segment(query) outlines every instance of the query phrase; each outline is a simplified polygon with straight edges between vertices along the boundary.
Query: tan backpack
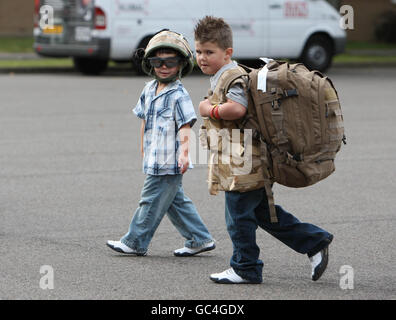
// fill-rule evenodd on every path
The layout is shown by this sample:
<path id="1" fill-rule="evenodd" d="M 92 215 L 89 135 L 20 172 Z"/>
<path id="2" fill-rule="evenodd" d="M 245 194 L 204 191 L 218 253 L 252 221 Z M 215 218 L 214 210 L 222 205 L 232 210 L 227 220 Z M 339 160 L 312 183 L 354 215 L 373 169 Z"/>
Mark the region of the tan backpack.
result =
<path id="1" fill-rule="evenodd" d="M 253 137 L 262 141 L 264 145 L 262 158 L 265 183 L 271 218 L 271 222 L 277 222 L 271 185 L 275 182 L 288 187 L 298 188 L 310 186 L 326 178 L 335 170 L 334 161 L 336 154 L 340 149 L 342 143 L 346 144 L 346 138 L 344 132 L 343 117 L 337 91 L 329 78 L 324 76 L 318 71 L 310 71 L 302 64 L 291 64 L 273 60 L 261 69 L 252 69 L 242 65 L 230 73 L 229 77 L 220 85 L 226 94 L 236 79 L 244 78 L 247 83 L 249 101 L 247 114 L 240 124 L 240 130 L 253 129 Z"/>
<path id="2" fill-rule="evenodd" d="M 267 154 L 265 164 L 271 183 L 275 182 L 288 187 L 304 187 L 314 184 L 330 175 L 335 170 L 334 161 L 336 154 L 340 149 L 342 142 L 346 145 L 346 138 L 344 132 L 343 117 L 337 92 L 331 80 L 317 71 L 310 71 L 302 64 L 292 64 L 273 60 L 264 67 L 268 70 L 260 69 L 253 69 L 240 65 L 246 71 L 245 75 L 235 74 L 235 79 L 229 78 L 225 86 L 226 93 L 236 78 L 247 76 L 249 92 L 249 102 L 247 115 L 242 123 L 242 129 L 253 129 L 253 135 L 265 142 Z M 267 85 L 259 91 L 258 86 L 263 83 Z M 261 77 L 264 70 L 265 80 Z"/>

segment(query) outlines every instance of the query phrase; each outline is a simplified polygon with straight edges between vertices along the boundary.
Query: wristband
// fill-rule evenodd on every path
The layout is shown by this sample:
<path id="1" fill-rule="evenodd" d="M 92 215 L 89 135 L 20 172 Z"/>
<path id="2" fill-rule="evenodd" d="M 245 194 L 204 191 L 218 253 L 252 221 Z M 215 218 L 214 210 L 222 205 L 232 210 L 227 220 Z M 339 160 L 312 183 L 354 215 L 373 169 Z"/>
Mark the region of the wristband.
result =
<path id="1" fill-rule="evenodd" d="M 221 118 L 219 114 L 219 105 L 217 105 L 214 111 L 214 115 L 217 120 L 220 120 Z"/>
<path id="2" fill-rule="evenodd" d="M 213 120 L 217 120 L 214 114 L 214 112 L 215 110 L 218 105 L 216 104 L 217 105 L 213 105 L 210 113 L 210 118 Z"/>

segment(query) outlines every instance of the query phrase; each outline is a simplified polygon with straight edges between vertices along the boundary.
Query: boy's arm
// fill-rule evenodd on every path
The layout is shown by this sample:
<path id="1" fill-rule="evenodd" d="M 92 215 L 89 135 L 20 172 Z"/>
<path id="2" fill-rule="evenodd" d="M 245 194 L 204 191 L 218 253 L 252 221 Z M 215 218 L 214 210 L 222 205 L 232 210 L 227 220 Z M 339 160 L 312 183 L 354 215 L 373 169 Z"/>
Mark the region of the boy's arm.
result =
<path id="1" fill-rule="evenodd" d="M 141 155 L 144 156 L 144 136 L 145 124 L 145 120 L 142 120 L 141 125 L 141 131 L 140 129 L 141 137 Z"/>
<path id="2" fill-rule="evenodd" d="M 218 111 L 220 118 L 226 120 L 236 120 L 244 117 L 247 111 L 247 108 L 241 104 L 230 99 L 227 99 L 227 102 L 220 105 Z M 213 106 L 208 99 L 200 102 L 199 111 L 202 117 L 209 117 L 212 110 Z"/>
<path id="3" fill-rule="evenodd" d="M 178 166 L 180 169 L 182 174 L 184 174 L 187 170 L 189 166 L 189 156 L 188 158 L 189 150 L 189 141 L 190 131 L 191 129 L 190 124 L 186 124 L 180 128 L 179 133 L 180 140 L 181 144 L 180 149 L 180 153 L 178 161 Z"/>

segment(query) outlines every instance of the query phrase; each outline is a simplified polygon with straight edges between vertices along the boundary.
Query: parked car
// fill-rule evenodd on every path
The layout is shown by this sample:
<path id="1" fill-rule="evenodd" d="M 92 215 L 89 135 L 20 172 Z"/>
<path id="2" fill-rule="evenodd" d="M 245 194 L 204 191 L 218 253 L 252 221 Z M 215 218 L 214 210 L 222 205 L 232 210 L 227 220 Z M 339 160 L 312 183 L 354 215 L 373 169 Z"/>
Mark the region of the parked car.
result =
<path id="1" fill-rule="evenodd" d="M 340 14 L 324 0 L 248 0 L 244 1 L 236 0 L 188 0 L 36 0 L 36 24 L 34 30 L 35 41 L 34 46 L 36 52 L 40 55 L 54 57 L 73 57 L 75 66 L 81 72 L 89 74 L 98 74 L 105 70 L 110 60 L 118 62 L 133 62 L 139 71 L 140 67 L 133 58 L 135 52 L 138 48 L 145 47 L 152 36 L 161 29 L 166 28 L 182 33 L 194 48 L 193 28 L 197 21 L 207 15 L 222 17 L 232 26 L 234 38 L 234 59 L 255 59 L 259 57 L 286 58 L 302 61 L 309 69 L 325 70 L 330 66 L 334 55 L 343 52 L 346 42 L 346 32 L 339 27 Z M 54 25 L 50 28 L 39 28 L 40 8 L 43 4 L 51 6 L 54 11 Z"/>

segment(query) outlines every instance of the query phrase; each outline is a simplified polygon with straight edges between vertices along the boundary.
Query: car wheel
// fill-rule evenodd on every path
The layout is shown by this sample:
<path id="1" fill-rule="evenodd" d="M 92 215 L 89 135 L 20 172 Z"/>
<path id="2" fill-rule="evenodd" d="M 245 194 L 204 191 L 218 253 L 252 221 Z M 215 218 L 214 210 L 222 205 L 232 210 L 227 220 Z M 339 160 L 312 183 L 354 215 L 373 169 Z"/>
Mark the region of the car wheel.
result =
<path id="1" fill-rule="evenodd" d="M 89 58 L 80 58 L 74 57 L 76 58 L 73 58 L 75 68 L 80 72 L 87 75 L 98 75 L 104 72 L 107 68 L 108 64 L 108 60 Z"/>
<path id="2" fill-rule="evenodd" d="M 258 59 L 241 59 L 237 61 L 239 62 L 239 63 L 248 67 L 258 69 L 264 66 L 265 64 L 262 60 Z"/>
<path id="3" fill-rule="evenodd" d="M 331 66 L 333 54 L 333 47 L 330 39 L 326 37 L 322 36 L 312 36 L 308 41 L 304 49 L 300 60 L 308 69 L 313 70 L 325 71 Z"/>

